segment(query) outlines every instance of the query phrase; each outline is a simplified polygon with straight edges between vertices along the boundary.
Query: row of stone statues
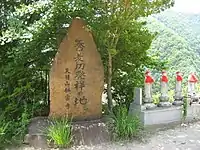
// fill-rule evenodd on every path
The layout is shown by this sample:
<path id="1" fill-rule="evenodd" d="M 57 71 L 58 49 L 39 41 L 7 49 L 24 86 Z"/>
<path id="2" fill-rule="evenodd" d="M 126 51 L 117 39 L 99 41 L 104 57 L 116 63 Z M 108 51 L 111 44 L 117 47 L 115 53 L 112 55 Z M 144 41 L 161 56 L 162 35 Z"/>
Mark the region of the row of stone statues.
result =
<path id="1" fill-rule="evenodd" d="M 161 91 L 161 95 L 159 98 L 160 101 L 158 105 L 160 107 L 169 107 L 173 105 L 181 105 L 183 104 L 182 85 L 182 79 L 183 81 L 182 73 L 180 72 L 176 72 L 176 80 L 175 91 L 174 102 L 172 103 L 169 102 L 168 89 L 168 78 L 167 73 L 166 71 L 162 71 L 160 82 Z M 158 107 L 153 103 L 152 94 L 152 85 L 154 82 L 154 80 L 152 76 L 151 77 L 151 73 L 148 69 L 145 73 L 144 96 L 144 105 L 146 109 L 153 109 L 156 107 Z M 191 72 L 188 78 L 188 96 L 195 100 L 199 98 L 196 95 L 195 87 L 197 82 L 198 82 L 198 79 L 195 73 Z"/>

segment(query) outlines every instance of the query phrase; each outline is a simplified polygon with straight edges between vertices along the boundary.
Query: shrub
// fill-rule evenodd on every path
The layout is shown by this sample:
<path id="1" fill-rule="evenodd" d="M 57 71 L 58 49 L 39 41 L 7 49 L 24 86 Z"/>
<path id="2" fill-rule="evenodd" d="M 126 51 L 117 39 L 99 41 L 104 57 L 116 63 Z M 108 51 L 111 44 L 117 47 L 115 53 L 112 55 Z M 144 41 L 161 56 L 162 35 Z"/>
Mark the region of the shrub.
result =
<path id="1" fill-rule="evenodd" d="M 10 122 L 7 122 L 3 117 L 2 115 L 0 118 L 0 141 L 1 145 L 0 143 L 0 148 L 3 148 L 4 144 L 8 143 L 7 142 L 7 133 L 9 128 Z"/>
<path id="2" fill-rule="evenodd" d="M 17 117 L 16 119 L 10 118 L 6 115 L 4 114 L 6 113 L 0 112 L 1 113 L 2 113 L 0 117 L 0 148 L 2 148 L 8 145 L 12 144 L 21 144 L 23 138 L 27 131 L 27 126 L 30 120 L 30 114 L 29 116 L 28 111 L 25 107 L 21 115 L 22 116 Z"/>
<path id="3" fill-rule="evenodd" d="M 64 118 L 61 118 L 57 119 L 53 119 L 53 121 L 49 127 L 47 129 L 47 136 L 49 143 L 53 143 L 56 146 L 60 147 L 64 148 L 62 147 L 67 147 L 71 144 L 72 140 L 72 130 L 71 121 L 67 120 L 69 119 Z"/>
<path id="4" fill-rule="evenodd" d="M 117 139 L 123 139 L 125 140 L 130 139 L 137 136 L 141 128 L 141 124 L 139 118 L 137 116 L 133 116 L 129 114 L 128 113 L 128 109 L 126 107 L 122 106 L 120 107 L 119 107 L 115 110 L 112 118 L 113 118 L 112 130 L 114 138 Z"/>

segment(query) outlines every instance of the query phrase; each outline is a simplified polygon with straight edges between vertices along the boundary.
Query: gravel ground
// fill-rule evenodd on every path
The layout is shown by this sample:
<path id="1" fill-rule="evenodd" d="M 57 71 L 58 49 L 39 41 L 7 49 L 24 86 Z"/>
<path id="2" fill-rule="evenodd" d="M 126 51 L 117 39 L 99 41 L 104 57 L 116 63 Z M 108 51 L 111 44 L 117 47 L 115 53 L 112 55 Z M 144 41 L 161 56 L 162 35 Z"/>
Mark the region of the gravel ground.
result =
<path id="1" fill-rule="evenodd" d="M 177 126 L 176 128 L 170 129 L 163 131 L 159 131 L 154 134 L 152 134 L 150 138 L 148 137 L 146 142 L 137 142 L 135 141 L 127 143 L 112 143 L 93 146 L 87 146 L 73 147 L 69 149 L 72 150 L 200 150 L 200 122 L 195 122 L 197 123 L 193 123 L 186 125 L 188 126 Z M 35 150 L 34 148 L 28 147 L 22 147 L 24 148 L 19 148 L 17 149 L 20 150 Z M 15 148 L 11 150 L 16 150 L 17 148 Z"/>

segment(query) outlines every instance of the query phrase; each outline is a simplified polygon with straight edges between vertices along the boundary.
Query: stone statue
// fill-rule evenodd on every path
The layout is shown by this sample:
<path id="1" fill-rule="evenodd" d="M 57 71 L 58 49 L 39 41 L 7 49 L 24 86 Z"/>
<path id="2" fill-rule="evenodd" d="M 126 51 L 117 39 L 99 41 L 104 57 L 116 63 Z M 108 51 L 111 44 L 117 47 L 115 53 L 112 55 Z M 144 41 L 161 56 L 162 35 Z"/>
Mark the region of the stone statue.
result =
<path id="1" fill-rule="evenodd" d="M 163 107 L 170 107 L 172 105 L 169 101 L 168 90 L 168 79 L 166 71 L 162 71 L 161 80 L 161 96 L 159 97 L 160 101 L 158 106 Z"/>
<path id="2" fill-rule="evenodd" d="M 144 101 L 144 105 L 146 108 L 147 109 L 153 109 L 157 106 L 153 103 L 152 94 L 152 85 L 154 82 L 154 80 L 152 76 L 151 77 L 151 72 L 147 70 L 145 74 L 145 79 L 144 83 L 145 81 L 144 88 L 144 95 L 145 93 L 144 97 L 145 95 Z"/>
<path id="3" fill-rule="evenodd" d="M 198 101 L 198 96 L 196 94 L 196 89 L 195 91 L 196 85 L 196 84 L 198 81 L 198 79 L 195 73 L 193 72 L 191 72 L 188 78 L 188 96 L 191 97 L 192 101 Z"/>
<path id="4" fill-rule="evenodd" d="M 183 78 L 181 73 L 180 72 L 176 72 L 176 81 L 175 90 L 175 94 L 174 98 L 175 100 L 173 104 L 176 105 L 182 105 L 183 103 L 182 88 L 182 82 Z"/>

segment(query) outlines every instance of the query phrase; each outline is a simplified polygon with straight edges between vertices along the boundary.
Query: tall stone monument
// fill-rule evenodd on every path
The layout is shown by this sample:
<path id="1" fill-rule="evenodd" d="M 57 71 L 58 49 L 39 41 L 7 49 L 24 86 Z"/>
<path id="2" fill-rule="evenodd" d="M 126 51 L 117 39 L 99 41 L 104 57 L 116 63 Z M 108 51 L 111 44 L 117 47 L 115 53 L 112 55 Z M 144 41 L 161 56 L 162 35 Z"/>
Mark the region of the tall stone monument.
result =
<path id="1" fill-rule="evenodd" d="M 97 119 L 101 117 L 102 109 L 101 98 L 104 86 L 104 70 L 100 55 L 98 52 L 95 44 L 92 35 L 87 28 L 83 20 L 77 18 L 72 21 L 72 23 L 69 28 L 67 36 L 63 40 L 60 45 L 57 53 L 54 60 L 50 73 L 50 112 L 49 116 L 58 117 L 71 117 L 76 120 L 86 120 Z"/>

